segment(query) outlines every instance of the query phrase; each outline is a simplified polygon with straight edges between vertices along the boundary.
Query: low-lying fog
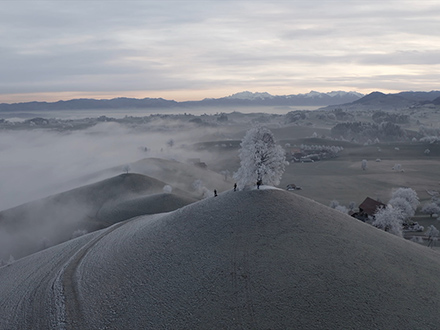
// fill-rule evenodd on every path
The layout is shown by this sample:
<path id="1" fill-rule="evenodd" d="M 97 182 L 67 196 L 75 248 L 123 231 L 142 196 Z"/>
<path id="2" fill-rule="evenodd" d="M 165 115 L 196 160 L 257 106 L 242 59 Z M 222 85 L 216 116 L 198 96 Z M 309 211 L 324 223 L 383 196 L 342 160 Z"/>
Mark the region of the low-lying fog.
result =
<path id="1" fill-rule="evenodd" d="M 166 120 L 159 119 L 144 125 L 124 125 L 113 122 L 104 122 L 82 130 L 57 131 L 41 129 L 0 130 L 0 211 L 26 202 L 44 197 L 89 183 L 82 180 L 86 175 L 113 167 L 130 163 L 148 157 L 157 157 L 184 161 L 192 157 L 201 157 L 188 149 L 182 150 L 182 145 L 196 143 L 203 136 L 218 133 L 218 129 L 213 127 L 200 127 L 188 122 L 184 124 L 180 121 Z M 170 146 L 171 138 L 174 143 Z"/>
<path id="2" fill-rule="evenodd" d="M 6 111 L 2 112 L 0 118 L 6 118 L 9 120 L 23 121 L 21 120 L 37 117 L 67 119 L 96 118 L 103 115 L 110 116 L 113 118 L 123 118 L 127 116 L 141 117 L 159 113 L 163 115 L 176 115 L 185 113 L 189 113 L 195 115 L 204 115 L 202 114 L 212 115 L 226 111 L 225 109 L 218 107 L 195 107 L 186 109 L 180 108 L 143 109 L 127 109 L 97 110 L 78 110 L 48 111 L 16 112 L 10 112 Z M 263 112 L 277 114 L 285 114 L 290 111 L 301 110 L 306 110 L 311 111 L 320 108 L 320 106 L 280 106 L 266 107 L 244 107 L 228 108 L 227 112 L 237 111 L 241 113 L 250 113 Z"/>

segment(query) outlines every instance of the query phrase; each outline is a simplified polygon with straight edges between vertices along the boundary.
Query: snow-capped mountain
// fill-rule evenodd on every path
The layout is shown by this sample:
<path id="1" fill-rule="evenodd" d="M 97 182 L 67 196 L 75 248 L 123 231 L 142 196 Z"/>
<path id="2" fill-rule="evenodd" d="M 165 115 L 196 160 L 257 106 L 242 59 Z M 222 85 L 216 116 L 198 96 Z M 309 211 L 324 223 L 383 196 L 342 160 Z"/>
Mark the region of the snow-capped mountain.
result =
<path id="1" fill-rule="evenodd" d="M 326 93 L 326 94 L 332 97 L 344 97 L 348 95 L 352 95 L 356 96 L 360 98 L 364 96 L 364 94 L 359 93 L 355 91 L 351 91 L 347 92 L 343 91 L 333 91 Z"/>
<path id="2" fill-rule="evenodd" d="M 263 99 L 270 99 L 274 98 L 274 96 L 266 92 L 261 92 L 263 93 L 258 92 L 252 93 L 254 92 L 244 91 L 242 92 L 236 93 L 227 97 L 227 98 L 232 99 L 252 100 Z"/>
<path id="3" fill-rule="evenodd" d="M 278 95 L 273 95 L 266 92 L 254 92 L 246 91 L 234 94 L 226 97 L 215 99 L 206 99 L 200 102 L 213 105 L 253 105 L 276 106 L 317 106 L 334 105 L 344 103 L 349 103 L 360 99 L 364 95 L 357 92 L 334 91 L 325 93 L 318 92 L 313 90 L 308 93 L 300 94 Z"/>
<path id="4" fill-rule="evenodd" d="M 363 94 L 353 91 L 348 92 L 342 91 L 334 91 L 323 93 L 313 90 L 309 92 L 302 94 L 276 95 L 272 95 L 266 92 L 255 92 L 245 91 L 234 94 L 222 99 L 231 99 L 250 100 L 254 100 L 271 99 L 278 98 L 299 99 L 303 98 L 312 99 L 319 99 L 338 98 L 354 98 L 358 99 L 364 96 Z"/>

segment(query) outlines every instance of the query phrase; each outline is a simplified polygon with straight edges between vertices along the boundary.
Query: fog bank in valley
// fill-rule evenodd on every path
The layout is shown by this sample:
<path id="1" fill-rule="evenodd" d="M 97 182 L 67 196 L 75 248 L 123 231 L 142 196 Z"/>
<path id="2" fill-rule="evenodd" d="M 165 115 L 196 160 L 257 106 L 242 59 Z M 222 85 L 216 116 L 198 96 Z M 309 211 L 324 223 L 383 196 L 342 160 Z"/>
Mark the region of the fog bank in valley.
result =
<path id="1" fill-rule="evenodd" d="M 185 123 L 168 120 L 157 120 L 147 125 L 131 127 L 113 122 L 104 122 L 83 130 L 57 132 L 40 129 L 24 130 L 6 130 L 0 131 L 0 211 L 9 208 L 53 194 L 68 190 L 89 183 L 86 176 L 117 166 L 121 166 L 121 174 L 125 165 L 147 157 L 156 157 L 172 159 L 183 161 L 191 157 L 201 157 L 198 153 L 187 150 L 182 150 L 182 146 L 196 142 L 202 136 L 216 131 L 212 128 L 197 128 L 191 123 Z M 107 178 L 105 174 L 98 179 Z M 94 181 L 100 176 L 94 175 Z"/>

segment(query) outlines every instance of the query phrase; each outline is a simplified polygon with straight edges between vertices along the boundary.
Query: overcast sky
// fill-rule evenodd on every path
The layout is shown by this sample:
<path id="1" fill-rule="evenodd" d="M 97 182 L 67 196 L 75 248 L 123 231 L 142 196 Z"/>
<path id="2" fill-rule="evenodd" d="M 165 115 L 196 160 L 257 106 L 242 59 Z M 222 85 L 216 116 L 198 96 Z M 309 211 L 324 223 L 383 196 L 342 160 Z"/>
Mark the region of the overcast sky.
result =
<path id="1" fill-rule="evenodd" d="M 0 0 L 0 103 L 39 100 L 51 101 L 83 97 L 108 98 L 124 96 L 129 97 L 161 97 L 178 100 L 196 100 L 208 97 L 221 97 L 245 90 L 281 95 L 302 93 L 310 91 L 354 90 L 365 93 L 373 91 L 393 92 L 405 90 L 440 90 L 440 1 L 375 1 L 304 0 L 300 1 L 234 1 L 216 0 L 194 1 L 79 1 L 40 1 Z"/>

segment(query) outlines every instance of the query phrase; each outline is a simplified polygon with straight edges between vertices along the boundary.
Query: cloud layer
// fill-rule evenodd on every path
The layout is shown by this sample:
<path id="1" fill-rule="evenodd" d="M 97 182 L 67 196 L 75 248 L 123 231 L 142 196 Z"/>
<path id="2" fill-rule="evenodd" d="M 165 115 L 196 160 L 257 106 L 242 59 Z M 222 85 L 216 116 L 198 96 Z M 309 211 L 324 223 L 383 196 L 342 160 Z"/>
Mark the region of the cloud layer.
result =
<path id="1" fill-rule="evenodd" d="M 0 102 L 7 102 L 41 98 L 51 100 L 71 96 L 160 96 L 180 100 L 222 96 L 244 89 L 280 94 L 305 92 L 311 89 L 326 91 L 338 89 L 367 91 L 426 90 L 439 89 L 440 68 L 439 57 L 440 4 L 433 1 L 307 1 L 186 1 L 38 1 L 3 1 L 0 15 L 0 34 L 2 41 L 0 48 Z"/>

